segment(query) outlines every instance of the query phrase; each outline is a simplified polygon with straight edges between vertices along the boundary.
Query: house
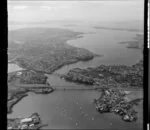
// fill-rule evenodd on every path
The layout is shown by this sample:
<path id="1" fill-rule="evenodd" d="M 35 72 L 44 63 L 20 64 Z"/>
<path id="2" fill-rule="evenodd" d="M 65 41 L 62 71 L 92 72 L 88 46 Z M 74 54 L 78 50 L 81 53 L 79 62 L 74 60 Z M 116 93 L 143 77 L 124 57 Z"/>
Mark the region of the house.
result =
<path id="1" fill-rule="evenodd" d="M 28 129 L 28 125 L 25 124 L 21 126 L 21 129 Z"/>
<path id="2" fill-rule="evenodd" d="M 19 76 L 23 73 L 21 72 L 17 72 L 17 74 L 15 75 Z"/>
<path id="3" fill-rule="evenodd" d="M 8 130 L 13 128 L 10 126 L 6 128 L 8 129 Z"/>

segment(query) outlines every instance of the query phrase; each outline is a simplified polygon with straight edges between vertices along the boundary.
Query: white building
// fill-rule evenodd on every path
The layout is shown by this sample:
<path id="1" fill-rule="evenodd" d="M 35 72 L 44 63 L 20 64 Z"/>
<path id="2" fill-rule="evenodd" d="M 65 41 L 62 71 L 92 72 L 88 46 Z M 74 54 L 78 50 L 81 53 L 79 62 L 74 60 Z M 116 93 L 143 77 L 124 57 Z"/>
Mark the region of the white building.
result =
<path id="1" fill-rule="evenodd" d="M 23 123 L 32 122 L 32 118 L 26 118 L 24 119 L 23 119 L 19 122 Z"/>
<path id="2" fill-rule="evenodd" d="M 23 72 L 17 72 L 17 76 L 20 76 L 22 73 Z"/>

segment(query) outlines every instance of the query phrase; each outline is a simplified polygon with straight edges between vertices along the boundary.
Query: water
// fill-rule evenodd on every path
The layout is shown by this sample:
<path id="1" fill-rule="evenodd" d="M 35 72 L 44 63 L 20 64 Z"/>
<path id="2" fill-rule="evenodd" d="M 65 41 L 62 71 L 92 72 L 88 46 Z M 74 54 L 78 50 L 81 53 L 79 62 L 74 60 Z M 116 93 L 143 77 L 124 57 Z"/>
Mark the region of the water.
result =
<path id="1" fill-rule="evenodd" d="M 127 123 L 121 120 L 119 116 L 112 114 L 99 114 L 96 110 L 92 100 L 100 96 L 100 92 L 96 91 L 83 90 L 79 90 L 71 91 L 72 90 L 60 91 L 59 90 L 47 95 L 38 95 L 31 93 L 14 106 L 13 110 L 14 112 L 7 116 L 12 118 L 17 117 L 25 117 L 30 115 L 35 112 L 39 113 L 44 123 L 48 123 L 50 125 L 46 128 L 76 129 L 76 128 L 85 129 L 95 129 L 93 128 L 101 129 L 105 128 L 132 129 L 142 128 L 142 105 L 138 106 L 137 109 L 139 113 L 139 121 L 132 123 Z M 71 65 L 67 65 L 56 71 L 55 71 L 53 75 L 48 75 L 48 81 L 55 87 L 59 87 L 66 88 L 70 87 L 79 88 L 83 88 L 88 86 L 80 85 L 75 83 L 71 83 L 59 78 L 56 74 L 63 74 L 69 71 L 70 69 L 80 67 L 78 68 L 83 68 L 99 66 L 101 64 L 124 64 L 128 65 L 135 64 L 143 56 L 139 50 L 129 49 L 126 48 L 126 45 L 118 44 L 119 42 L 124 41 L 130 41 L 137 33 L 133 32 L 110 30 L 103 30 L 95 29 L 88 25 L 83 26 L 79 25 L 70 27 L 66 26 L 55 26 L 62 28 L 67 28 L 74 31 L 80 31 L 85 33 L 82 38 L 77 39 L 68 41 L 67 43 L 77 47 L 85 48 L 95 53 L 105 55 L 102 57 L 97 57 L 92 60 L 85 62 L 79 62 Z M 8 68 L 9 72 L 15 70 L 16 66 L 10 69 Z"/>
<path id="2" fill-rule="evenodd" d="M 91 65 L 94 66 L 96 66 L 100 64 L 124 64 L 129 65 L 133 64 L 138 60 L 141 55 L 138 50 L 127 49 L 125 46 L 127 45 L 122 45 L 118 44 L 119 42 L 124 41 L 128 41 L 132 40 L 132 36 L 133 37 L 137 34 L 134 32 L 128 32 L 109 30 L 96 30 L 96 33 L 94 34 L 85 34 L 83 38 L 72 41 L 69 41 L 68 43 L 75 46 L 85 48 L 95 53 L 104 55 L 104 56 L 98 59 L 91 61 Z"/>
<path id="3" fill-rule="evenodd" d="M 107 128 L 126 128 L 135 129 L 141 127 L 141 124 L 138 122 L 132 123 L 128 123 L 121 120 L 119 116 L 112 114 L 99 114 L 96 110 L 94 105 L 92 101 L 93 101 L 94 98 L 98 98 L 100 96 L 100 92 L 96 91 L 56 91 L 48 95 L 38 95 L 31 93 L 16 105 L 15 105 L 13 109 L 13 113 L 7 117 L 25 117 L 32 114 L 32 113 L 37 112 L 39 113 L 44 123 L 49 123 L 48 127 L 44 128 L 51 129 L 56 129 L 54 128 L 60 129 L 58 128 L 65 129 L 77 129 L 75 128 L 83 129 L 102 128 L 100 129 Z"/>
<path id="4" fill-rule="evenodd" d="M 14 26 L 9 25 L 9 30 L 14 30 L 20 28 L 24 28 L 29 27 L 27 28 L 38 27 L 48 27 L 68 29 L 74 31 L 81 32 L 85 33 L 82 38 L 80 38 L 72 40 L 67 41 L 67 43 L 77 47 L 85 48 L 93 52 L 104 56 L 99 58 L 95 58 L 92 60 L 88 62 L 79 62 L 76 64 L 69 66 L 67 66 L 68 68 L 69 69 L 75 66 L 77 67 L 79 66 L 82 68 L 93 66 L 93 67 L 102 64 L 110 65 L 111 64 L 122 64 L 131 65 L 137 62 L 143 56 L 140 51 L 141 50 L 134 49 L 130 49 L 126 48 L 126 45 L 120 44 L 119 43 L 119 42 L 126 41 L 132 41 L 138 32 L 121 31 L 117 30 L 110 30 L 96 29 L 92 27 L 96 26 L 98 25 L 88 24 L 78 24 L 75 26 L 65 26 L 62 24 L 41 24 L 29 25 L 23 24 L 25 25 L 12 25 Z M 115 23 L 100 23 L 99 27 L 100 26 L 108 27 L 112 27 L 123 28 L 121 27 L 128 28 L 133 28 L 140 29 L 142 28 L 138 26 L 142 24 L 138 24 L 127 22 L 129 23 L 121 23 L 123 24 Z M 62 70 L 66 69 L 66 66 L 62 69 Z"/>

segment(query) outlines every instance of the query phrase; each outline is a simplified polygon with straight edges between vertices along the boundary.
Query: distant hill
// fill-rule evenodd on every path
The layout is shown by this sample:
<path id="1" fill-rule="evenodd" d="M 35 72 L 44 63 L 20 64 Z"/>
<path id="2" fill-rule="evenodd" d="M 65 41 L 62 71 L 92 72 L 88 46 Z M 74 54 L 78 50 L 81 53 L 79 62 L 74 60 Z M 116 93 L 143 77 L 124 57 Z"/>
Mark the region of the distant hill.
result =
<path id="1" fill-rule="evenodd" d="M 83 22 L 79 20 L 48 20 L 46 21 L 8 21 L 8 24 L 11 25 L 15 25 L 28 24 L 54 24 L 58 23 L 61 24 L 59 23 L 64 24 L 78 24 Z"/>

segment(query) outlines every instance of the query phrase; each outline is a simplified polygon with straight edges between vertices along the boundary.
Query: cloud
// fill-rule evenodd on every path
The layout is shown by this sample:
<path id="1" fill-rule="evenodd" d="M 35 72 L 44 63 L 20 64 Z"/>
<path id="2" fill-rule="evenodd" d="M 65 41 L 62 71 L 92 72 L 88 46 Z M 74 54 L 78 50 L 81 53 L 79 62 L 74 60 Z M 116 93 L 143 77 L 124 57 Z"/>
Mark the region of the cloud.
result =
<path id="1" fill-rule="evenodd" d="M 40 6 L 40 9 L 47 10 L 56 11 L 64 9 L 62 10 L 67 9 L 70 7 L 68 6 L 66 6 L 62 5 L 64 6 L 60 5 L 44 5 Z"/>
<path id="2" fill-rule="evenodd" d="M 16 10 L 23 10 L 29 7 L 27 6 L 20 5 L 18 6 L 14 6 L 13 9 Z"/>
<path id="3" fill-rule="evenodd" d="M 43 9 L 52 10 L 53 8 L 49 6 L 42 6 L 39 8 Z"/>

